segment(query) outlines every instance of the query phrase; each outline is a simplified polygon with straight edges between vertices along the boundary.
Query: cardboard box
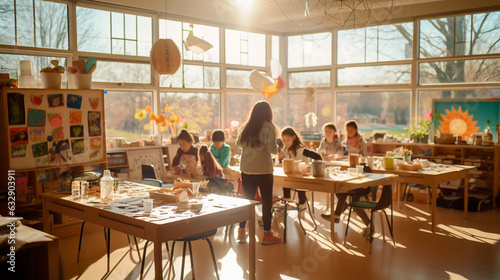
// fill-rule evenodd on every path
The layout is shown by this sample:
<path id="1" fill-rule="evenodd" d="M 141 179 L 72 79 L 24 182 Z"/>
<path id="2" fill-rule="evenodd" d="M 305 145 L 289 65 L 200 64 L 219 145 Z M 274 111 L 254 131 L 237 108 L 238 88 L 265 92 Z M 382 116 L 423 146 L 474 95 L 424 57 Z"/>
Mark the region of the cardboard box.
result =
<path id="1" fill-rule="evenodd" d="M 47 192 L 52 192 L 56 191 L 60 189 L 60 181 L 58 180 L 53 180 L 51 181 L 43 182 L 42 184 L 42 188 L 44 193 Z"/>

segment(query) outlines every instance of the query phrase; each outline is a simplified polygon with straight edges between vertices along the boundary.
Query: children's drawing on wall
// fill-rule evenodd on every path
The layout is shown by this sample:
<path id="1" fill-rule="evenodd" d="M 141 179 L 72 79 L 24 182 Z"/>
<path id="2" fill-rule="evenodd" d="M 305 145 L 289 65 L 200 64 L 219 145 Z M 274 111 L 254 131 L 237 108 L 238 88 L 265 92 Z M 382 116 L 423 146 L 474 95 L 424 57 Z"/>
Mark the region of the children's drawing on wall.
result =
<path id="1" fill-rule="evenodd" d="M 89 132 L 89 136 L 101 136 L 101 129 L 100 112 L 90 111 L 88 113 Z"/>
<path id="2" fill-rule="evenodd" d="M 43 101 L 43 95 L 35 95 L 31 94 L 30 96 L 30 100 L 31 104 L 37 107 L 41 105 Z"/>
<path id="3" fill-rule="evenodd" d="M 24 95 L 23 95 L 19 93 L 9 93 L 7 94 L 8 104 L 8 115 L 9 125 L 24 125 L 25 123 L 25 114 L 24 99 Z"/>
<path id="4" fill-rule="evenodd" d="M 27 145 L 28 144 L 19 144 L 21 145 L 12 146 L 11 149 L 11 158 L 17 158 L 26 157 Z"/>
<path id="5" fill-rule="evenodd" d="M 70 126 L 70 136 L 71 138 L 80 137 L 84 137 L 84 130 L 83 125 L 73 125 L 75 126 Z"/>
<path id="6" fill-rule="evenodd" d="M 62 118 L 60 114 L 61 113 L 48 113 L 47 115 L 50 126 L 54 127 L 61 126 L 62 124 Z"/>
<path id="7" fill-rule="evenodd" d="M 70 111 L 69 117 L 70 119 L 70 125 L 73 125 L 82 124 L 82 112 L 80 111 Z"/>
<path id="8" fill-rule="evenodd" d="M 71 140 L 71 144 L 72 150 L 73 155 L 77 155 L 85 152 L 84 141 L 83 139 L 77 139 L 75 140 Z"/>
<path id="9" fill-rule="evenodd" d="M 50 108 L 62 106 L 64 106 L 63 94 L 52 94 L 47 96 L 48 102 Z"/>
<path id="10" fill-rule="evenodd" d="M 81 108 L 82 98 L 82 96 L 78 95 L 68 94 L 67 97 L 67 106 L 68 108 L 79 109 Z"/>
<path id="11" fill-rule="evenodd" d="M 40 156 L 42 157 L 35 158 L 36 166 L 37 167 L 44 167 L 48 165 L 48 156 L 46 155 L 44 156 Z"/>
<path id="12" fill-rule="evenodd" d="M 20 128 L 10 128 L 10 138 L 11 146 L 14 146 L 24 144 L 28 144 L 28 131 L 26 127 L 22 127 Z"/>
<path id="13" fill-rule="evenodd" d="M 63 127 L 59 127 L 52 130 L 51 135 L 51 136 L 53 139 L 53 141 L 59 141 L 65 138 L 64 137 Z"/>
<path id="14" fill-rule="evenodd" d="M 29 130 L 30 140 L 32 143 L 36 143 L 40 142 L 45 141 L 45 129 L 43 128 L 30 128 Z"/>
<path id="15" fill-rule="evenodd" d="M 89 98 L 89 102 L 92 109 L 96 110 L 98 108 L 99 102 L 99 98 L 97 97 L 93 98 Z"/>
<path id="16" fill-rule="evenodd" d="M 36 158 L 44 156 L 48 154 L 48 146 L 47 142 L 40 142 L 42 143 L 38 143 L 32 144 L 32 154 L 34 158 Z"/>
<path id="17" fill-rule="evenodd" d="M 61 164 L 63 165 L 67 164 L 71 164 L 72 162 L 73 154 L 72 156 L 72 151 L 69 149 L 60 152 L 61 156 Z"/>
<path id="18" fill-rule="evenodd" d="M 93 150 L 97 150 L 101 149 L 101 141 L 102 143 L 101 137 L 97 137 L 95 138 L 90 138 L 91 148 Z"/>
<path id="19" fill-rule="evenodd" d="M 40 127 L 45 126 L 46 118 L 45 110 L 41 110 L 29 108 L 28 111 L 28 127 Z"/>
<path id="20" fill-rule="evenodd" d="M 51 166 L 55 166 L 60 165 L 60 163 L 61 159 L 60 154 L 57 150 L 57 143 L 56 141 L 53 141 L 49 142 L 50 147 L 48 151 L 48 165 Z"/>

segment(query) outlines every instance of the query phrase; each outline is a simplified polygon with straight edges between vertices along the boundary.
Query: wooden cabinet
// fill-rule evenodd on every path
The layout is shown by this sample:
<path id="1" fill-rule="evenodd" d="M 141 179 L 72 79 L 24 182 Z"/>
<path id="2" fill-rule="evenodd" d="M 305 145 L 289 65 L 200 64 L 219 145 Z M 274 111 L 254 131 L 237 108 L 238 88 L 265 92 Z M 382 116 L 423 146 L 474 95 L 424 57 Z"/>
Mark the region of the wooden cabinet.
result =
<path id="1" fill-rule="evenodd" d="M 471 180 L 470 185 L 472 191 L 492 195 L 496 198 L 499 194 L 500 166 L 500 146 L 455 145 L 433 144 L 397 143 L 380 143 L 370 142 L 371 150 L 370 156 L 380 156 L 385 155 L 386 151 L 391 151 L 402 146 L 409 148 L 413 151 L 413 158 L 423 158 L 433 160 L 438 163 L 449 164 L 455 164 L 475 166 L 475 170 L 470 171 L 470 176 Z"/>
<path id="2" fill-rule="evenodd" d="M 102 90 L 29 89 L 16 89 L 6 88 L 2 90 L 1 106 L 3 113 L 3 119 L 1 123 L 1 131 L 4 136 L 0 138 L 1 166 L 2 182 L 8 182 L 8 178 L 2 177 L 8 174 L 15 176 L 16 215 L 22 215 L 27 220 L 35 218 L 41 207 L 40 193 L 53 191 L 70 192 L 70 183 L 73 174 L 82 171 L 101 171 L 106 168 L 106 154 L 104 120 L 104 94 Z M 54 217 L 54 222 L 63 223 L 66 219 L 59 217 Z M 1 189 L 8 189 L 8 185 L 5 183 L 0 185 Z"/>

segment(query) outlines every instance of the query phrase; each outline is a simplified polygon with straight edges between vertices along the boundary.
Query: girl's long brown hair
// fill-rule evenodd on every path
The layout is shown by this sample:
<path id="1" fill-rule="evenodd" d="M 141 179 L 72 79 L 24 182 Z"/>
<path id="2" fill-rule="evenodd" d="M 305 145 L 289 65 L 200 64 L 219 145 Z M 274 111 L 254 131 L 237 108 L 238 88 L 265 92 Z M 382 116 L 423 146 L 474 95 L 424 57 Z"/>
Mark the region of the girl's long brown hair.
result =
<path id="1" fill-rule="evenodd" d="M 259 134 L 265 121 L 272 123 L 273 116 L 271 107 L 269 103 L 263 100 L 255 103 L 244 126 L 244 129 L 241 136 L 241 141 L 253 147 L 259 147 L 260 145 Z"/>
<path id="2" fill-rule="evenodd" d="M 325 128 L 329 128 L 334 130 L 335 131 L 334 136 L 334 140 L 335 140 L 339 139 L 337 134 L 338 132 L 335 125 L 331 122 L 327 123 L 325 123 L 322 128 L 324 134 L 324 132 Z"/>
<path id="3" fill-rule="evenodd" d="M 302 146 L 305 146 L 300 137 L 297 133 L 292 127 L 288 126 L 282 129 L 281 135 L 287 135 L 291 137 L 295 136 L 295 138 L 293 142 L 291 147 L 289 149 L 290 152 L 293 153 L 294 157 L 297 156 L 297 149 Z"/>

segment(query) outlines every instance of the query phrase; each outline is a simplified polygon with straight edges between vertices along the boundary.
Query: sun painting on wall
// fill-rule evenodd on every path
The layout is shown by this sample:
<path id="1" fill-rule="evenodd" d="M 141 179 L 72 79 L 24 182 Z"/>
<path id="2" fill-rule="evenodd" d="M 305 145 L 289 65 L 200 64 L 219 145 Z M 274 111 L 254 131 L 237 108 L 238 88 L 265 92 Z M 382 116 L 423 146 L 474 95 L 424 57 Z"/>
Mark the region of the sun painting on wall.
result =
<path id="1" fill-rule="evenodd" d="M 480 127 L 476 126 L 477 121 L 473 121 L 474 115 L 468 115 L 468 110 L 463 111 L 460 105 L 457 110 L 451 105 L 451 111 L 445 108 L 446 114 L 441 114 L 442 120 L 439 121 L 440 125 L 439 130 L 443 133 L 449 133 L 455 136 L 460 136 L 464 139 L 471 137 L 475 133 L 479 131 Z"/>

